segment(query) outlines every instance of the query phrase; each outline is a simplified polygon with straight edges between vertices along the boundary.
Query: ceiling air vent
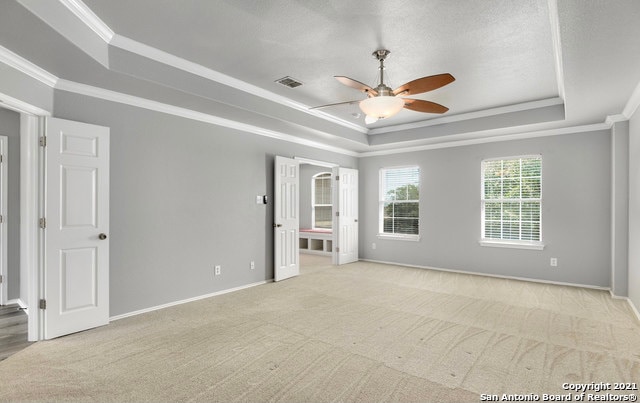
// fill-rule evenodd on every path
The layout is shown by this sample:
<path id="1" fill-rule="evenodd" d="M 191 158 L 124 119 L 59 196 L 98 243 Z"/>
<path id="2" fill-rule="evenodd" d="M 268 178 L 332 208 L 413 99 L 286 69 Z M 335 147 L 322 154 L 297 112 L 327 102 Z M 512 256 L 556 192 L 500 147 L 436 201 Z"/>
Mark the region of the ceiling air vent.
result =
<path id="1" fill-rule="evenodd" d="M 287 76 L 274 81 L 276 82 L 290 88 L 294 88 L 302 85 L 302 82 L 299 81 L 291 77 Z"/>

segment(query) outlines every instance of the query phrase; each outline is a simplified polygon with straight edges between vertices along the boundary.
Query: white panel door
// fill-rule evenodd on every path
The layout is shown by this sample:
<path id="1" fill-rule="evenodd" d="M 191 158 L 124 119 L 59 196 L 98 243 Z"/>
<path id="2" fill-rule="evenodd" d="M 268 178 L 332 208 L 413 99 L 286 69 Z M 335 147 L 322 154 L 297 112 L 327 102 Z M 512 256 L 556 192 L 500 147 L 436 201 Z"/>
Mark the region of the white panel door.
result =
<path id="1" fill-rule="evenodd" d="M 52 118 L 48 118 L 46 130 L 47 141 L 45 149 L 46 168 L 45 291 L 46 308 L 44 312 L 45 340 L 107 324 L 109 320 L 109 208 L 109 128 Z"/>
<path id="2" fill-rule="evenodd" d="M 8 138 L 5 136 L 0 136 L 0 280 L 0 305 L 6 304 L 8 299 L 7 293 L 8 289 L 7 285 L 8 281 L 7 275 L 8 269 L 7 250 L 7 238 L 8 234 L 7 227 L 7 201 L 8 193 L 7 184 L 8 174 L 7 169 L 8 161 L 7 157 L 8 147 Z"/>
<path id="3" fill-rule="evenodd" d="M 336 177 L 336 190 L 334 194 L 334 209 L 337 213 L 334 218 L 335 220 L 334 230 L 337 248 L 334 254 L 334 264 L 340 265 L 358 261 L 358 171 L 354 169 L 338 167 L 333 170 Z"/>
<path id="4" fill-rule="evenodd" d="M 299 162 L 293 159 L 277 156 L 275 159 L 274 182 L 274 275 L 275 282 L 299 275 L 300 270 L 299 263 Z"/>

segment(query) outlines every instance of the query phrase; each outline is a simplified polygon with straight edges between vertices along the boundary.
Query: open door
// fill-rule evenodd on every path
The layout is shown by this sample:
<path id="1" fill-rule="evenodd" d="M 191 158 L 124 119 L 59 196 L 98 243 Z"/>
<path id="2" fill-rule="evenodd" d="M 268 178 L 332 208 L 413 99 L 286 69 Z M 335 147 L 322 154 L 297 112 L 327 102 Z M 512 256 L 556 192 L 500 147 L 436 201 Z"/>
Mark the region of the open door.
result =
<path id="1" fill-rule="evenodd" d="M 274 184 L 274 280 L 279 281 L 298 275 L 300 271 L 299 258 L 299 161 L 285 157 L 275 156 Z"/>
<path id="2" fill-rule="evenodd" d="M 107 324 L 109 320 L 109 201 L 109 128 L 52 118 L 48 118 L 46 124 L 45 157 L 46 177 L 45 219 L 41 221 L 41 227 L 45 228 L 44 298 L 39 307 L 44 310 L 44 338 L 49 339 Z"/>
<path id="3" fill-rule="evenodd" d="M 335 178 L 334 207 L 335 212 L 334 217 L 334 236 L 336 248 L 334 255 L 334 264 L 339 265 L 358 261 L 358 171 L 353 169 L 337 167 L 332 169 Z"/>

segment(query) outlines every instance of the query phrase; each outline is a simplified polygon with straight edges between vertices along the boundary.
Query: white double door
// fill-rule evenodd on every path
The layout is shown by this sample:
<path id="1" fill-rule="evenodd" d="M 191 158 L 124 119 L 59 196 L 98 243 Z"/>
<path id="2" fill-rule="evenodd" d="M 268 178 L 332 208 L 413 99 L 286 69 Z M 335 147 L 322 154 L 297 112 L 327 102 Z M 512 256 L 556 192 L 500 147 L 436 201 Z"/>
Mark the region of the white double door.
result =
<path id="1" fill-rule="evenodd" d="M 45 163 L 45 198 L 44 218 L 41 222 L 44 244 L 43 296 L 40 307 L 43 313 L 44 338 L 48 339 L 107 324 L 109 317 L 109 128 L 53 118 L 48 118 L 46 122 L 46 143 L 44 147 Z"/>
<path id="2" fill-rule="evenodd" d="M 299 256 L 299 188 L 299 161 L 287 157 L 276 156 L 274 170 L 274 278 L 276 282 L 299 275 L 300 271 Z M 333 263 L 339 265 L 357 261 L 358 257 L 358 170 L 336 167 L 333 171 L 334 186 L 333 199 L 334 212 Z"/>

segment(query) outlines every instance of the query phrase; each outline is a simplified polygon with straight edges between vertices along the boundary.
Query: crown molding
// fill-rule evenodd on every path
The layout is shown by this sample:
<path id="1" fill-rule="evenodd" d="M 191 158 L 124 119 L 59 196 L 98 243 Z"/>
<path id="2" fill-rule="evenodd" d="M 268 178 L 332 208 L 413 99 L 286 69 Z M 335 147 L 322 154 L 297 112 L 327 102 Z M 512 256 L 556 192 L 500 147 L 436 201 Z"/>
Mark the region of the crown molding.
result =
<path id="1" fill-rule="evenodd" d="M 556 72 L 556 77 L 558 88 L 560 98 L 565 99 L 565 91 L 564 80 L 563 63 L 561 42 L 559 17 L 558 10 L 557 0 L 548 0 L 548 5 L 550 21 L 552 42 Z"/>
<path id="2" fill-rule="evenodd" d="M 398 154 L 429 150 L 490 143 L 515 140 L 571 134 L 590 132 L 610 129 L 610 125 L 606 123 L 558 128 L 537 131 L 516 133 L 512 134 L 492 134 L 485 132 L 465 133 L 461 135 L 445 136 L 430 139 L 432 143 L 407 147 L 365 152 L 359 153 L 359 157 L 367 157 Z M 469 139 L 468 136 L 482 135 L 483 137 Z M 456 136 L 460 140 L 455 140 Z"/>
<path id="3" fill-rule="evenodd" d="M 617 114 L 615 115 L 610 115 L 606 117 L 605 122 L 609 127 L 612 127 L 615 123 L 620 122 L 627 121 L 629 118 L 623 114 Z"/>
<path id="4" fill-rule="evenodd" d="M 0 107 L 12 110 L 19 113 L 25 113 L 30 115 L 43 116 L 51 116 L 50 112 L 17 99 L 8 95 L 0 93 Z"/>
<path id="5" fill-rule="evenodd" d="M 330 115 L 324 112 L 312 109 L 308 106 L 272 92 L 219 72 L 153 47 L 123 36 L 116 33 L 110 43 L 111 45 L 138 55 L 175 68 L 228 86 L 236 89 L 317 117 L 365 134 L 369 132 L 368 129 L 356 124 Z"/>
<path id="6" fill-rule="evenodd" d="M 98 35 L 102 40 L 108 44 L 112 39 L 114 35 L 114 31 L 110 29 L 108 25 L 101 20 L 93 11 L 80 0 L 57 0 L 68 9 L 88 27 Z"/>
<path id="7" fill-rule="evenodd" d="M 471 112 L 445 116 L 428 120 L 405 124 L 374 129 L 369 130 L 369 135 L 374 135 L 407 130 L 457 122 L 473 119 L 493 116 L 508 113 L 559 105 L 565 103 L 560 97 L 551 98 L 499 107 Z"/>
<path id="8" fill-rule="evenodd" d="M 119 103 L 194 120 L 212 124 L 276 139 L 346 155 L 353 156 L 359 156 L 357 152 L 297 137 L 293 135 L 235 121 L 188 109 L 122 93 L 88 85 L 60 79 L 56 86 L 57 90 L 65 91 Z"/>
<path id="9" fill-rule="evenodd" d="M 27 60 L 4 47 L 0 45 L 0 62 L 1 62 L 35 79 L 52 88 L 56 85 L 59 78 Z"/>
<path id="10" fill-rule="evenodd" d="M 622 114 L 629 119 L 634 115 L 640 105 L 640 81 L 632 93 L 623 110 Z"/>

